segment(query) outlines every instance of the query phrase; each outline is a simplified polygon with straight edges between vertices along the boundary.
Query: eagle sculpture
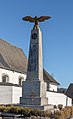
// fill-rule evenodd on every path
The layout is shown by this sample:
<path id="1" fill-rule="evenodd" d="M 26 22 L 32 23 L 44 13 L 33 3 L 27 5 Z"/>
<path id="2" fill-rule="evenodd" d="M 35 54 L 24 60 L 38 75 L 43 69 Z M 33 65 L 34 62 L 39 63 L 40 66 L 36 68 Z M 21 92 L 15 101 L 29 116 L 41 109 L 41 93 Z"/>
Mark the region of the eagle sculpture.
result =
<path id="1" fill-rule="evenodd" d="M 42 22 L 51 18 L 50 16 L 43 16 L 39 17 L 35 16 L 33 19 L 31 16 L 25 16 L 27 17 L 23 17 L 22 20 L 29 21 L 30 22 L 34 22 L 36 26 L 38 23 L 38 22 Z"/>

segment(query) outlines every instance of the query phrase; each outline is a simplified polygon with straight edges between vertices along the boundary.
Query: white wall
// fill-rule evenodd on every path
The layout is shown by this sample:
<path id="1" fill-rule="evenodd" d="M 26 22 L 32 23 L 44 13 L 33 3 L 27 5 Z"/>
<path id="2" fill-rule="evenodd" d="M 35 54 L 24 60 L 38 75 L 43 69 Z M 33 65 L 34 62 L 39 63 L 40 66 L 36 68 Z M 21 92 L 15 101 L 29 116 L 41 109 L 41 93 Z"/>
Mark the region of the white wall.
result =
<path id="1" fill-rule="evenodd" d="M 10 86 L 6 86 L 0 85 L 0 104 L 12 104 L 16 103 L 16 104 L 20 102 L 20 97 L 22 97 L 22 87 Z M 2 82 L 2 76 L 4 75 L 8 75 L 9 79 L 9 83 L 18 84 L 19 84 L 19 77 L 23 77 L 25 82 L 26 77 L 26 74 L 22 74 L 17 72 L 15 72 L 5 69 L 0 68 L 0 82 Z"/>
<path id="2" fill-rule="evenodd" d="M 12 87 L 10 86 L 1 86 L 0 84 L 0 104 L 11 104 L 12 100 Z"/>
<path id="3" fill-rule="evenodd" d="M 17 72 L 15 72 L 8 70 L 0 68 L 0 82 L 2 82 L 2 75 L 5 74 L 9 76 L 9 83 L 18 84 L 19 84 L 19 77 L 24 77 L 24 82 L 26 78 L 26 74 L 22 74 Z"/>
<path id="4" fill-rule="evenodd" d="M 15 104 L 20 103 L 20 97 L 22 97 L 22 87 L 12 87 L 12 103 Z"/>
<path id="5" fill-rule="evenodd" d="M 8 86 L 1 86 L 0 84 L 0 104 L 16 104 L 20 102 L 20 98 L 22 95 L 22 87 Z"/>
<path id="6" fill-rule="evenodd" d="M 52 91 L 56 91 L 57 93 L 57 85 L 51 84 L 49 84 L 49 90 Z"/>
<path id="7" fill-rule="evenodd" d="M 67 106 L 72 106 L 72 99 L 68 97 L 67 98 Z"/>
<path id="8" fill-rule="evenodd" d="M 48 103 L 49 104 L 55 105 L 62 104 L 64 106 L 72 106 L 72 99 L 71 98 L 67 98 L 67 96 L 62 93 L 51 92 L 47 91 Z"/>

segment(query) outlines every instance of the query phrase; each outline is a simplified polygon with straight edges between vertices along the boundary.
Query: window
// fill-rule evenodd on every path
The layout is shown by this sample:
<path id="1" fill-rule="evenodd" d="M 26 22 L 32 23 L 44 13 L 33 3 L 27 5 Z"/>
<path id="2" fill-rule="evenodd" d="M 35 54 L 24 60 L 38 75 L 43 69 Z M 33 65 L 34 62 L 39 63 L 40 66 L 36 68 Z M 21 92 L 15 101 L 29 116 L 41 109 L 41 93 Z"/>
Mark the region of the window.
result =
<path id="1" fill-rule="evenodd" d="M 9 82 L 9 76 L 7 75 L 3 75 L 2 78 L 2 82 Z"/>
<path id="2" fill-rule="evenodd" d="M 24 82 L 24 78 L 23 77 L 19 77 L 19 84 L 21 87 L 23 80 Z"/>

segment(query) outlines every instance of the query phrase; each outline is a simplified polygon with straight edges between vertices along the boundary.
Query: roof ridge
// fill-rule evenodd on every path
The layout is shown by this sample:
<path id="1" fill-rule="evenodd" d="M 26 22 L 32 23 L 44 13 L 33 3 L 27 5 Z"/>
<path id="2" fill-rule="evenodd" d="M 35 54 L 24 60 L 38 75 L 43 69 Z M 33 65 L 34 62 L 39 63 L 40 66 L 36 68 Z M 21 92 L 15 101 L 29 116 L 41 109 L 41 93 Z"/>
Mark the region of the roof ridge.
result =
<path id="1" fill-rule="evenodd" d="M 12 44 L 7 41 L 0 38 L 0 40 L 10 45 L 11 46 L 12 46 L 23 51 L 22 48 L 16 46 Z"/>

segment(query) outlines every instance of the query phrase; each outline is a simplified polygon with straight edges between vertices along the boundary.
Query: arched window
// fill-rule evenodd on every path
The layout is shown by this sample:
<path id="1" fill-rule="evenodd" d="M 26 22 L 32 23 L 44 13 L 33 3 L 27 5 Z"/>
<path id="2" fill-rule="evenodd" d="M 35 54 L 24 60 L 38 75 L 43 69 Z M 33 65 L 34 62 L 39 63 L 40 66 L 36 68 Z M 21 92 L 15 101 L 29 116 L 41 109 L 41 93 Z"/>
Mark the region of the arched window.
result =
<path id="1" fill-rule="evenodd" d="M 9 82 L 9 76 L 5 74 L 2 76 L 2 82 Z"/>
<path id="2" fill-rule="evenodd" d="M 24 82 L 24 77 L 19 77 L 19 84 L 21 87 L 23 80 Z"/>

